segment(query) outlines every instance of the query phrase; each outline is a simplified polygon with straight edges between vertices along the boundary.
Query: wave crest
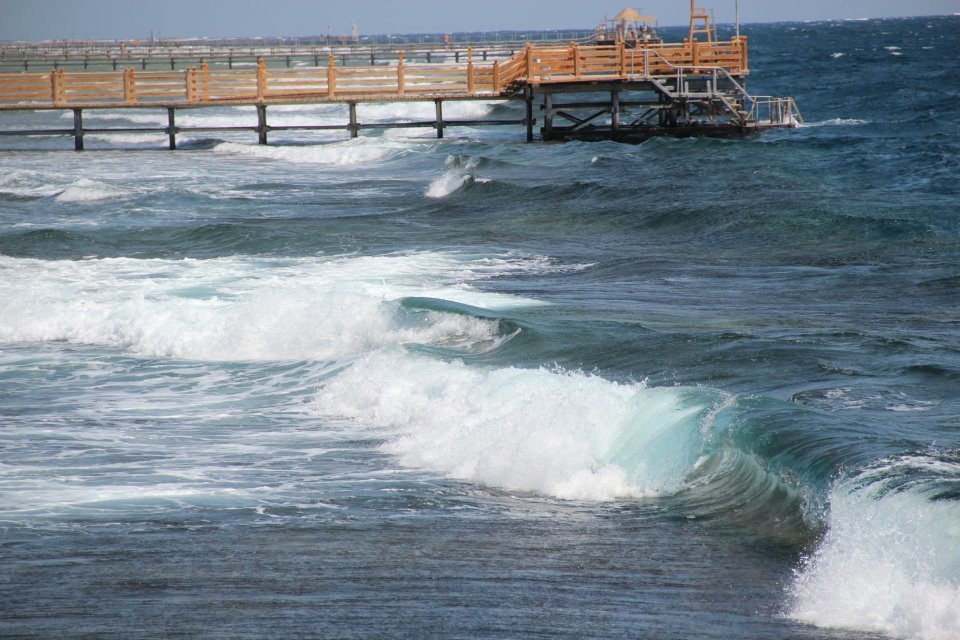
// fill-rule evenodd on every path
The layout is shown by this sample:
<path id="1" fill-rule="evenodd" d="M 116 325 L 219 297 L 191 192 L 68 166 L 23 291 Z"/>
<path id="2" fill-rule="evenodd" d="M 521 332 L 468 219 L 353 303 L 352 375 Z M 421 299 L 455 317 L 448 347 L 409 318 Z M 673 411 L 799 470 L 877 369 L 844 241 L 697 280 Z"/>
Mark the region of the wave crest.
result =
<path id="1" fill-rule="evenodd" d="M 432 471 L 455 478 L 510 491 L 532 492 L 563 499 L 599 500 L 671 494 L 676 491 L 700 455 L 714 407 L 722 401 L 721 393 L 691 388 L 647 388 L 643 383 L 621 384 L 583 373 L 541 369 L 485 369 L 468 367 L 460 362 L 446 362 L 394 350 L 371 353 L 325 383 L 316 400 L 317 410 L 324 415 L 353 421 L 385 439 L 383 450 L 395 456 L 404 466 Z"/>
<path id="2" fill-rule="evenodd" d="M 876 631 L 904 638 L 944 640 L 960 637 L 960 454 L 905 455 L 883 460 L 837 484 L 830 497 L 829 530 L 817 550 L 802 563 L 792 588 L 793 604 L 788 614 L 799 620 L 820 626 Z"/>

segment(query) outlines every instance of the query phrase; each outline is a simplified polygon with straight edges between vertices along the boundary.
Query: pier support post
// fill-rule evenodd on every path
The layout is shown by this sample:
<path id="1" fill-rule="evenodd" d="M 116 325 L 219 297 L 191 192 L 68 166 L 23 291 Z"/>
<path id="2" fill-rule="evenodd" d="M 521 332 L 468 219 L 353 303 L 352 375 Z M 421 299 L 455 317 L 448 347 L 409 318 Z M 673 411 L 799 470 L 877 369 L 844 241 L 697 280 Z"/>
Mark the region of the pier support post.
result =
<path id="1" fill-rule="evenodd" d="M 264 145 L 268 144 L 267 134 L 269 128 L 267 124 L 266 105 L 261 104 L 256 107 L 257 108 L 258 124 L 257 129 L 259 137 L 259 144 Z"/>
<path id="2" fill-rule="evenodd" d="M 613 90 L 615 91 L 611 91 L 611 128 L 614 133 L 614 139 L 616 139 L 620 130 L 620 110 L 619 91 Z"/>
<path id="3" fill-rule="evenodd" d="M 436 122 L 435 126 L 437 131 L 437 138 L 441 140 L 444 136 L 443 132 L 444 128 L 442 108 L 442 100 L 439 99 L 435 100 L 436 118 Z"/>
<path id="4" fill-rule="evenodd" d="M 357 103 L 351 101 L 348 106 L 349 110 L 349 124 L 348 126 L 351 138 L 357 138 L 358 136 L 357 108 Z"/>
<path id="5" fill-rule="evenodd" d="M 167 129 L 169 145 L 170 150 L 176 150 L 176 135 L 177 131 L 175 123 L 175 108 L 171 107 L 167 107 L 168 117 L 168 125 Z"/>
<path id="6" fill-rule="evenodd" d="M 554 113 L 553 106 L 552 94 L 548 92 L 544 94 L 544 106 L 543 104 L 544 118 L 543 141 L 552 140 L 553 118 Z"/>
<path id="7" fill-rule="evenodd" d="M 82 118 L 82 109 L 76 108 L 73 109 L 74 119 L 74 125 L 75 151 L 84 151 L 84 132 Z"/>
<path id="8" fill-rule="evenodd" d="M 534 96 L 532 88 L 529 85 L 524 88 L 525 93 L 526 113 L 525 112 L 526 135 L 526 142 L 533 142 L 534 138 L 534 125 L 533 108 Z"/>

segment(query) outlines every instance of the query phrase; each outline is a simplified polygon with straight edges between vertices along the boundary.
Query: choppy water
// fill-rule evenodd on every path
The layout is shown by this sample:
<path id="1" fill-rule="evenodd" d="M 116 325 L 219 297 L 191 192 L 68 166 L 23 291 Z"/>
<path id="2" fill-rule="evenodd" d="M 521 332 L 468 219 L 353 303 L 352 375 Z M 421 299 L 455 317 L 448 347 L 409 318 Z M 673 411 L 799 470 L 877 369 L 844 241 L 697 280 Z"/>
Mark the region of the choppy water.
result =
<path id="1" fill-rule="evenodd" d="M 959 18 L 750 26 L 753 92 L 796 96 L 808 126 L 744 141 L 658 139 L 632 146 L 609 143 L 524 144 L 519 129 L 450 130 L 441 142 L 423 130 L 397 130 L 346 141 L 334 134 L 272 134 L 272 147 L 258 147 L 251 134 L 179 141 L 184 150 L 170 153 L 158 136 L 87 137 L 88 153 L 74 154 L 69 139 L 0 139 L 0 635 L 13 638 L 448 638 L 957 638 L 960 634 L 960 108 Z M 271 109 L 276 125 L 345 121 L 344 109 L 318 106 Z M 184 112 L 181 126 L 252 121 L 247 109 Z M 165 113 L 90 112 L 86 125 L 163 121 Z M 411 106 L 361 106 L 361 119 L 409 118 Z M 33 127 L 68 117 L 55 112 L 2 115 Z M 471 118 L 502 106 L 472 104 L 446 108 L 448 118 Z"/>

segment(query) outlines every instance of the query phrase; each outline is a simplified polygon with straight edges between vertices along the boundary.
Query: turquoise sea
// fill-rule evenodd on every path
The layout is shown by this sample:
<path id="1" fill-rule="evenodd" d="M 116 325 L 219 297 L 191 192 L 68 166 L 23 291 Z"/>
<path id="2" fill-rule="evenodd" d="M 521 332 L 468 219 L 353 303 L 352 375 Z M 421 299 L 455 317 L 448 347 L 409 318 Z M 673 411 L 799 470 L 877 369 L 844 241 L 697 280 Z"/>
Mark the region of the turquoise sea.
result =
<path id="1" fill-rule="evenodd" d="M 752 93 L 794 96 L 807 124 L 743 140 L 655 139 L 632 145 L 609 142 L 525 143 L 522 127 L 451 128 L 442 141 L 423 128 L 346 134 L 275 131 L 266 147 L 251 132 L 181 138 L 174 153 L 160 134 L 88 135 L 86 152 L 74 153 L 71 138 L 0 138 L 0 638 L 333 638 L 952 639 L 960 637 L 960 38 L 960 16 L 904 19 L 749 25 Z M 344 123 L 343 106 L 271 107 L 271 124 Z M 85 112 L 86 126 L 165 125 L 164 111 Z M 252 109 L 226 108 L 178 113 L 181 126 L 250 124 Z M 427 105 L 360 105 L 360 117 L 375 121 L 433 117 Z M 447 118 L 522 117 L 522 105 L 447 104 Z M 70 127 L 70 112 L 0 113 L 4 126 Z"/>

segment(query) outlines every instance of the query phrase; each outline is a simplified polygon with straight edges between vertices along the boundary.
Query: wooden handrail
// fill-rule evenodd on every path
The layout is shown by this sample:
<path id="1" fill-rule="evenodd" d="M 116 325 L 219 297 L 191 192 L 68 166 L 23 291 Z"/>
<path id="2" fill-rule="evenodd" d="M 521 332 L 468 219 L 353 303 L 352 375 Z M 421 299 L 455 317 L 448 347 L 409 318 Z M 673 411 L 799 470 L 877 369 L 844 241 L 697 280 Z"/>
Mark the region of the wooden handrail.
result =
<path id="1" fill-rule="evenodd" d="M 260 101 L 290 97 L 318 99 L 347 99 L 354 96 L 385 99 L 434 95 L 499 96 L 517 90 L 517 83 L 538 84 L 646 77 L 672 77 L 678 68 L 703 72 L 718 67 L 739 78 L 748 73 L 746 38 L 742 37 L 725 42 L 657 44 L 638 49 L 626 49 L 622 42 L 612 46 L 586 45 L 528 46 L 503 60 L 475 63 L 471 51 L 462 63 L 408 64 L 400 51 L 395 72 L 384 66 L 338 67 L 333 52 L 328 55 L 327 68 L 268 69 L 262 57 L 254 69 L 210 69 L 206 64 L 179 71 L 147 71 L 66 72 L 61 68 L 45 74 L 0 74 L 0 104 L 48 105 L 55 107 L 98 104 L 199 103 L 218 101 Z"/>

